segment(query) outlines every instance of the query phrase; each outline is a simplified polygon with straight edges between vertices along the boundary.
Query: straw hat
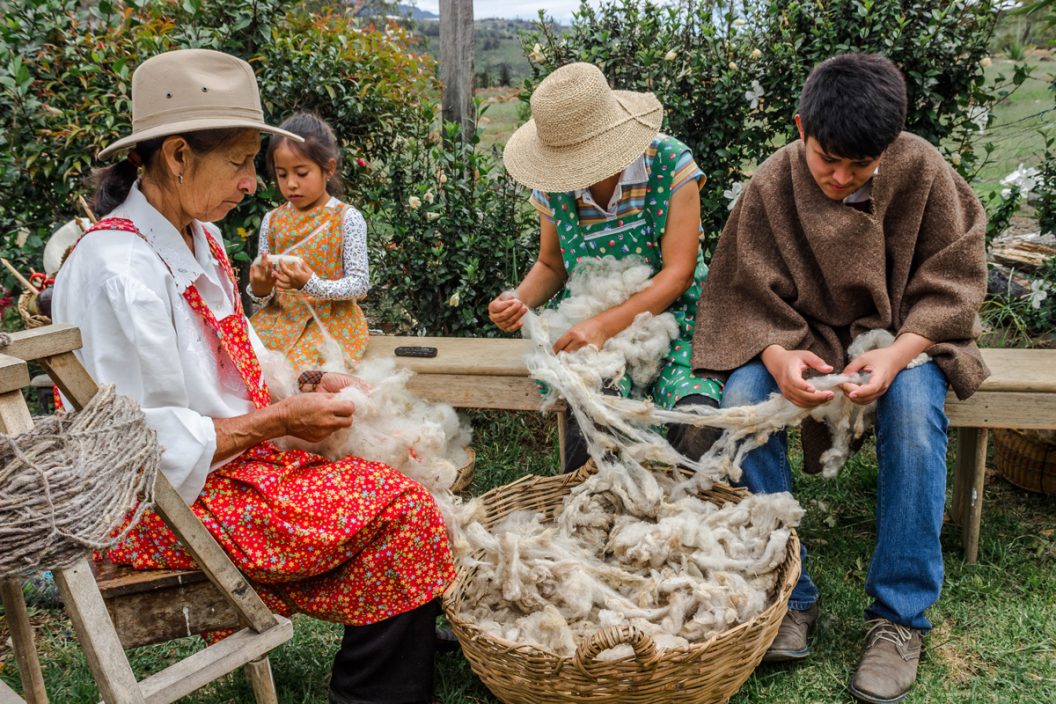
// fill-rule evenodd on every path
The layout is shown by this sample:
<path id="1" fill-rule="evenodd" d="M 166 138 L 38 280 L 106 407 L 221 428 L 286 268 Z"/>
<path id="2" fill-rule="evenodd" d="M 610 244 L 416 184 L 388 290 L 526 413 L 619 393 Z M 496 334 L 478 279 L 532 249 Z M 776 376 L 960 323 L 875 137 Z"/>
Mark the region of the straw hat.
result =
<path id="1" fill-rule="evenodd" d="M 170 135 L 203 130 L 244 127 L 281 135 L 297 142 L 304 141 L 300 136 L 265 124 L 255 77 L 250 65 L 239 58 L 216 51 L 201 49 L 169 51 L 150 58 L 138 67 L 132 76 L 132 133 L 110 145 L 99 153 L 102 158 L 143 141 Z"/>
<path id="2" fill-rule="evenodd" d="M 642 154 L 659 131 L 663 116 L 663 108 L 653 94 L 611 89 L 600 69 L 589 63 L 572 63 L 557 69 L 539 84 L 530 98 L 532 118 L 512 135 L 505 148 L 503 158 L 507 170 L 519 183 L 546 192 L 565 192 L 590 186 L 623 170 Z"/>

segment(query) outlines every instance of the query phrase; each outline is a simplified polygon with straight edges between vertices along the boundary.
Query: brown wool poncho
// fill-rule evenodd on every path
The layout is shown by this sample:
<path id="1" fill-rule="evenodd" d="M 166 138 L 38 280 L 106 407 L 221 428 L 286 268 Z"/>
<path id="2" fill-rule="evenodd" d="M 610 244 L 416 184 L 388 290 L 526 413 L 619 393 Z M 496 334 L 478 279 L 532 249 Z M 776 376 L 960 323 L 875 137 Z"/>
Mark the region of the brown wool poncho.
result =
<path id="1" fill-rule="evenodd" d="M 980 331 L 977 314 L 986 291 L 985 212 L 968 185 L 923 138 L 904 132 L 884 152 L 873 180 L 871 213 L 862 212 L 826 197 L 809 172 L 801 140 L 782 148 L 761 165 L 741 195 L 722 233 L 699 303 L 692 361 L 695 372 L 728 372 L 748 362 L 770 344 L 813 351 L 838 371 L 845 367 L 847 345 L 860 333 L 877 328 L 918 334 L 937 343 L 927 352 L 935 359 L 959 398 L 969 397 L 989 373 L 974 342 Z"/>

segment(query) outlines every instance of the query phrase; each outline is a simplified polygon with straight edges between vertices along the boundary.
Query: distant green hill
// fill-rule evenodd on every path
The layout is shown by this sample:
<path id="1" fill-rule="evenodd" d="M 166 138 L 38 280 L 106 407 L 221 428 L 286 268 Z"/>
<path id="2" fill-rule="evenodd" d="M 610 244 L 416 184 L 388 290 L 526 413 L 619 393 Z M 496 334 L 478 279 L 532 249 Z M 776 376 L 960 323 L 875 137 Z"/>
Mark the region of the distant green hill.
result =
<path id="1" fill-rule="evenodd" d="M 477 75 L 477 87 L 504 85 L 518 86 L 530 73 L 530 66 L 521 45 L 520 35 L 533 29 L 535 24 L 529 20 L 488 18 L 474 21 L 474 68 Z M 439 23 L 435 20 L 420 20 L 415 23 L 415 29 L 425 39 L 425 50 L 437 56 L 439 44 Z"/>

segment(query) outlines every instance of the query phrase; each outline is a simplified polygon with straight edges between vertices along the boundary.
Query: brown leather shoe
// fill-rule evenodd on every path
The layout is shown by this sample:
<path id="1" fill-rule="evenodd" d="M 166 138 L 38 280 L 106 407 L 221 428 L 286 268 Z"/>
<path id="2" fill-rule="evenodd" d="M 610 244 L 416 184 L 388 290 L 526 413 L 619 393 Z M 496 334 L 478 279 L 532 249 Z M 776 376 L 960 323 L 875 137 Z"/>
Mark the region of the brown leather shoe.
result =
<path id="1" fill-rule="evenodd" d="M 870 629 L 867 635 L 867 645 L 851 683 L 850 690 L 855 698 L 869 704 L 888 704 L 902 700 L 908 693 L 915 680 L 922 644 L 922 638 L 920 632 L 880 618 L 868 622 Z"/>
<path id="2" fill-rule="evenodd" d="M 802 660 L 809 656 L 809 649 L 807 639 L 814 626 L 819 614 L 819 607 L 815 603 L 807 610 L 788 610 L 782 620 L 777 635 L 769 648 L 764 655 L 763 662 L 786 662 Z"/>

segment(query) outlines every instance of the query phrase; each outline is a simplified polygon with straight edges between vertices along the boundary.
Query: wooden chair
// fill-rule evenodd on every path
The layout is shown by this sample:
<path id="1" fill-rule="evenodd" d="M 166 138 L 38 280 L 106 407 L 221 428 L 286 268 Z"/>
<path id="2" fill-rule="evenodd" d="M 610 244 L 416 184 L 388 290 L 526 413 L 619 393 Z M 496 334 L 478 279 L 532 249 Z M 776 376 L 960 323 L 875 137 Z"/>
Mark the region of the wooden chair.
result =
<path id="1" fill-rule="evenodd" d="M 90 562 L 83 558 L 68 568 L 55 571 L 54 577 L 103 700 L 109 704 L 168 704 L 244 665 L 258 704 L 278 704 L 267 652 L 292 637 L 291 621 L 271 612 L 167 480 L 160 472 L 155 486 L 155 510 L 180 539 L 201 568 L 202 579 L 210 582 L 210 593 L 218 594 L 224 623 L 229 625 L 234 615 L 244 627 L 229 638 L 208 647 L 137 683 L 123 648 L 171 637 L 171 623 L 155 612 L 129 611 L 122 637 L 106 608 Z M 33 422 L 20 390 L 30 382 L 26 361 L 37 361 L 78 410 L 94 396 L 98 387 L 71 351 L 81 347 L 81 334 L 75 326 L 50 326 L 13 334 L 12 344 L 0 350 L 0 429 L 11 435 L 31 430 Z M 0 681 L 0 704 L 45 704 L 48 700 L 19 579 L 2 579 L 0 589 L 22 683 L 23 698 Z"/>

